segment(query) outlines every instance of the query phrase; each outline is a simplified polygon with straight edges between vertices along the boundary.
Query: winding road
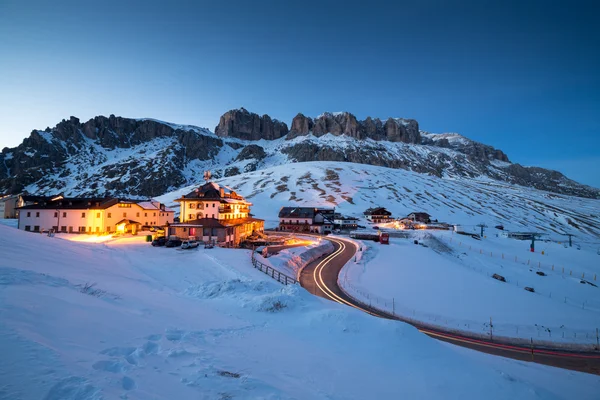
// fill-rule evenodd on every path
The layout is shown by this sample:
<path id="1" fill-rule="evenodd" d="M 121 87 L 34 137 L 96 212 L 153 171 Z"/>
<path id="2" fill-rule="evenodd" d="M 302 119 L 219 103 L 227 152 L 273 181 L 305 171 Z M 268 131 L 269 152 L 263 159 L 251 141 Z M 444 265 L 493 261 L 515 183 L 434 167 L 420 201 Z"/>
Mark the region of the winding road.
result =
<path id="1" fill-rule="evenodd" d="M 458 335 L 440 330 L 435 330 L 409 322 L 422 332 L 434 338 L 457 345 L 494 355 L 515 359 L 600 375 L 600 353 L 575 353 L 543 348 L 535 348 L 509 345 Z M 300 284 L 312 294 L 349 306 L 378 317 L 403 321 L 401 317 L 374 309 L 347 296 L 338 285 L 338 276 L 342 268 L 354 255 L 357 247 L 350 241 L 339 238 L 324 238 L 334 244 L 334 252 L 325 257 L 310 264 L 301 271 Z"/>

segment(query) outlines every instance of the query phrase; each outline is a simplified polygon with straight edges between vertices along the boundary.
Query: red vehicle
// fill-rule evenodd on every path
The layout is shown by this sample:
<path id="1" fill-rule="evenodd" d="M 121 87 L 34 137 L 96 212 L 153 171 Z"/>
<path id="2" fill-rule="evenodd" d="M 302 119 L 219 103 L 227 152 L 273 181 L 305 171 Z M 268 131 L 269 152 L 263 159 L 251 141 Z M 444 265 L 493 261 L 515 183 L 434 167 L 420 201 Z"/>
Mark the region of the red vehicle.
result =
<path id="1" fill-rule="evenodd" d="M 382 232 L 379 237 L 379 240 L 380 244 L 389 244 L 389 233 L 386 233 Z"/>

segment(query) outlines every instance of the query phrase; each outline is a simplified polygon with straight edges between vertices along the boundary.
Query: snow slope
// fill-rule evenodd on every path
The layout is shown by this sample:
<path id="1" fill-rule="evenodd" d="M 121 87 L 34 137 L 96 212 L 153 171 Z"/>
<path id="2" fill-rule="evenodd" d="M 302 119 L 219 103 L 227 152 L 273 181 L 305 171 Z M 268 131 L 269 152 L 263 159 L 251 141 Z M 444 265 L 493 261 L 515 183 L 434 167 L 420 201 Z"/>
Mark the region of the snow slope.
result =
<path id="1" fill-rule="evenodd" d="M 538 242 L 538 254 L 528 252 L 528 242 L 490 236 L 480 241 L 467 236 L 438 231 L 431 233 L 416 232 L 410 239 L 391 238 L 389 246 L 365 241 L 367 248 L 360 263 L 348 263 L 339 280 L 351 295 L 377 307 L 406 317 L 447 328 L 473 332 L 486 335 L 490 333 L 490 317 L 494 323 L 494 335 L 554 342 L 596 345 L 596 329 L 600 327 L 600 289 L 593 277 L 600 272 L 600 256 L 594 252 L 569 248 L 553 243 Z M 492 274 L 499 274 L 506 278 L 506 283 L 491 278 Z M 561 261 L 570 261 L 564 274 L 561 269 Z M 582 270 L 590 283 L 581 282 Z M 413 239 L 419 240 L 427 246 L 414 245 Z M 545 268 L 538 268 L 539 260 L 543 260 Z M 535 293 L 525 291 L 524 287 L 534 288 Z M 578 268 L 578 273 L 570 274 L 571 268 Z M 555 263 L 555 271 L 550 268 L 551 263 Z M 540 270 L 546 275 L 537 275 Z"/>
<path id="2" fill-rule="evenodd" d="M 187 251 L 150 247 L 141 237 L 96 243 L 74 242 L 28 233 L 0 224 L 0 352 L 0 398 L 13 399 L 224 399 L 247 398 L 276 399 L 363 399 L 367 398 L 532 399 L 596 399 L 600 377 L 479 354 L 430 339 L 406 324 L 374 318 L 364 313 L 312 296 L 297 286 L 282 286 L 251 267 L 247 251 L 227 249 Z"/>
<path id="3" fill-rule="evenodd" d="M 469 229 L 482 222 L 492 227 L 502 223 L 508 230 L 545 232 L 557 240 L 565 240 L 561 233 L 572 233 L 576 235 L 575 241 L 593 246 L 600 245 L 600 200 L 561 195 L 486 179 L 445 179 L 404 170 L 351 163 L 321 162 L 306 162 L 273 167 L 217 180 L 219 184 L 231 187 L 254 203 L 252 211 L 257 217 L 267 220 L 266 226 L 276 226 L 278 222 L 277 214 L 280 207 L 290 205 L 302 205 L 335 207 L 341 213 L 361 217 L 368 207 L 383 206 L 392 212 L 395 217 L 404 216 L 414 211 L 428 212 L 435 219 L 453 224 L 459 224 Z M 194 189 L 193 185 L 158 197 L 172 207 L 178 207 L 172 200 Z"/>

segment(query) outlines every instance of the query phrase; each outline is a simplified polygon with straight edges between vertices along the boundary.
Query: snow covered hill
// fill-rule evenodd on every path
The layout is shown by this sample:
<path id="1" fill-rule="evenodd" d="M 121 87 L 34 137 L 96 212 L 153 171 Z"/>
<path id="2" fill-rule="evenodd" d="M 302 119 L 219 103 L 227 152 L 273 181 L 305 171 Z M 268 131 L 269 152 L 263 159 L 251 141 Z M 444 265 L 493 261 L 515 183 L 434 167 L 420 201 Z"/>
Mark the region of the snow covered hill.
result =
<path id="1" fill-rule="evenodd" d="M 175 124 L 149 119 L 131 119 L 112 116 L 94 118 L 84 123 L 73 117 L 45 130 L 36 130 L 15 149 L 4 148 L 0 154 L 0 192 L 17 193 L 24 191 L 37 194 L 94 195 L 109 195 L 131 197 L 153 197 L 197 182 L 205 169 L 210 169 L 215 177 L 226 177 L 276 166 L 311 161 L 351 162 L 386 167 L 446 178 L 472 178 L 485 179 L 589 198 L 600 198 L 600 190 L 574 182 L 558 172 L 510 163 L 507 156 L 501 151 L 456 134 L 431 134 L 419 130 L 415 120 L 389 119 L 386 123 L 391 133 L 385 137 L 381 120 L 359 122 L 349 113 L 324 114 L 318 118 L 311 131 L 295 131 L 296 121 L 288 134 L 280 136 L 285 130 L 285 124 L 238 109 L 234 114 L 251 119 L 249 126 L 224 122 L 219 136 L 205 128 Z M 368 130 L 370 125 L 374 130 L 373 138 L 359 129 Z M 245 129 L 261 128 L 246 135 Z M 276 124 L 278 135 L 271 135 Z"/>
<path id="2" fill-rule="evenodd" d="M 596 399 L 600 380 L 598 376 L 500 358 L 438 342 L 406 324 L 375 318 L 351 308 L 318 298 L 295 286 L 283 286 L 251 267 L 247 251 L 231 249 L 184 251 L 151 247 L 140 238 L 127 238 L 99 243 L 72 242 L 56 237 L 37 235 L 0 225 L 0 374 L 0 398 L 62 400 L 137 399 L 383 399 L 395 398 L 426 399 Z"/>
<path id="3" fill-rule="evenodd" d="M 367 208 L 375 206 L 384 206 L 396 216 L 405 216 L 414 211 L 424 211 L 441 222 L 462 225 L 470 230 L 478 229 L 473 226 L 485 222 L 492 230 L 495 225 L 502 225 L 509 230 L 547 233 L 556 240 L 565 240 L 564 233 L 573 233 L 579 243 L 600 244 L 600 200 L 575 197 L 507 184 L 490 179 L 440 178 L 410 171 L 352 163 L 320 162 L 305 162 L 272 167 L 219 179 L 219 183 L 230 187 L 247 197 L 254 203 L 252 211 L 255 215 L 268 221 L 266 226 L 276 226 L 279 207 L 290 205 L 316 205 L 334 207 L 341 213 L 360 217 Z M 171 201 L 194 188 L 190 186 L 158 198 L 173 207 L 178 206 Z"/>

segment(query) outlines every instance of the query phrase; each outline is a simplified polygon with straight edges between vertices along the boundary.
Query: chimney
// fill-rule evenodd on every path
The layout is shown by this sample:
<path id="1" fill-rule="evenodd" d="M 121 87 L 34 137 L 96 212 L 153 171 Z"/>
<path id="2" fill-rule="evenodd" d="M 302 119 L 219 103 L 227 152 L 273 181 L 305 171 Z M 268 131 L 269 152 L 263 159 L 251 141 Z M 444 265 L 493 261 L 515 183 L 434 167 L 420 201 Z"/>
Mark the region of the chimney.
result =
<path id="1" fill-rule="evenodd" d="M 220 197 L 223 198 L 225 197 L 224 188 L 222 187 L 220 187 Z"/>

